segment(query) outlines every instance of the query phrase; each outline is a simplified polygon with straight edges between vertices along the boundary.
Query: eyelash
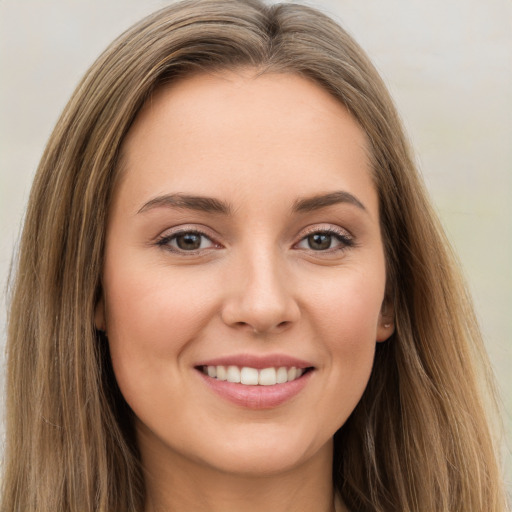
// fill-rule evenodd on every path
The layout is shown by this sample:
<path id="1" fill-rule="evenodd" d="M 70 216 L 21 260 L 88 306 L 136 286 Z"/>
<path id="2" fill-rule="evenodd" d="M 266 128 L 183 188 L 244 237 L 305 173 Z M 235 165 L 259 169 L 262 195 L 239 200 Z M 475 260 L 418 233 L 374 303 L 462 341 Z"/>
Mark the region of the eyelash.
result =
<path id="1" fill-rule="evenodd" d="M 356 245 L 353 237 L 344 230 L 336 229 L 332 227 L 324 228 L 315 227 L 305 233 L 300 240 L 297 245 L 307 240 L 310 236 L 318 234 L 325 235 L 332 237 L 340 243 L 340 247 L 329 248 L 325 250 L 317 250 L 310 248 L 303 250 L 309 250 L 316 254 L 330 254 L 342 252 Z"/>
<path id="2" fill-rule="evenodd" d="M 156 245 L 165 249 L 171 252 L 181 255 L 193 255 L 198 254 L 206 249 L 186 250 L 172 247 L 170 244 L 173 240 L 175 240 L 181 235 L 194 235 L 207 239 L 212 243 L 214 247 L 220 245 L 215 243 L 209 235 L 200 230 L 196 229 L 183 229 L 178 231 L 171 234 L 162 236 L 156 241 Z"/>
<path id="3" fill-rule="evenodd" d="M 154 244 L 176 254 L 183 255 L 196 255 L 203 251 L 221 246 L 215 242 L 209 235 L 202 231 L 197 229 L 182 229 L 182 230 L 160 237 Z M 329 248 L 324 250 L 317 250 L 310 248 L 303 248 L 316 254 L 330 254 L 344 251 L 356 245 L 355 240 L 343 230 L 338 230 L 330 227 L 325 229 L 319 228 L 315 228 L 305 233 L 294 247 L 303 242 L 310 236 L 318 234 L 330 236 L 335 238 L 340 243 L 340 247 Z M 213 246 L 204 249 L 188 250 L 173 247 L 169 244 L 181 235 L 188 235 L 190 234 L 205 238 L 211 242 Z"/>

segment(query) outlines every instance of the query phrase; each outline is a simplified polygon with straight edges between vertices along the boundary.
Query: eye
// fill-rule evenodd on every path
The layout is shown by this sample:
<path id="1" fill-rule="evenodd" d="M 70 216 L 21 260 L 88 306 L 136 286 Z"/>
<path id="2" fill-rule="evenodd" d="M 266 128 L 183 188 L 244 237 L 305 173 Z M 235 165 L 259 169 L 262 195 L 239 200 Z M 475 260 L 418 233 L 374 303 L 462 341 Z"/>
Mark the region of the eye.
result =
<path id="1" fill-rule="evenodd" d="M 305 249 L 322 252 L 327 252 L 341 250 L 354 244 L 352 237 L 345 233 L 340 231 L 330 229 L 328 230 L 318 230 L 310 233 L 299 241 L 296 247 L 300 249 Z"/>
<path id="2" fill-rule="evenodd" d="M 194 252 L 215 247 L 218 246 L 206 235 L 198 231 L 188 230 L 190 231 L 183 231 L 162 237 L 156 244 L 175 252 Z"/>

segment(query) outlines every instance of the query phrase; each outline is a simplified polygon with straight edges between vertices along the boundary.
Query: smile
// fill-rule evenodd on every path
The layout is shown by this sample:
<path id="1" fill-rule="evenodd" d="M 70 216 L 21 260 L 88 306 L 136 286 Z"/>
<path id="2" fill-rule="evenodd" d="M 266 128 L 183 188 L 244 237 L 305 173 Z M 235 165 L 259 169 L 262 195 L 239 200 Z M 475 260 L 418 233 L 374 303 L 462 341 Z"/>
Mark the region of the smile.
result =
<path id="1" fill-rule="evenodd" d="M 307 369 L 283 366 L 279 367 L 271 367 L 259 369 L 245 366 L 241 368 L 234 365 L 227 366 L 221 365 L 203 365 L 200 370 L 205 374 L 220 381 L 226 381 L 232 383 L 238 383 L 248 386 L 271 386 L 291 382 L 301 377 Z"/>
<path id="2" fill-rule="evenodd" d="M 315 375 L 316 367 L 310 362 L 285 355 L 252 356 L 247 354 L 228 356 L 202 362 L 195 366 L 196 373 L 209 390 L 223 399 L 237 406 L 254 410 L 271 409 L 285 404 L 301 393 Z"/>

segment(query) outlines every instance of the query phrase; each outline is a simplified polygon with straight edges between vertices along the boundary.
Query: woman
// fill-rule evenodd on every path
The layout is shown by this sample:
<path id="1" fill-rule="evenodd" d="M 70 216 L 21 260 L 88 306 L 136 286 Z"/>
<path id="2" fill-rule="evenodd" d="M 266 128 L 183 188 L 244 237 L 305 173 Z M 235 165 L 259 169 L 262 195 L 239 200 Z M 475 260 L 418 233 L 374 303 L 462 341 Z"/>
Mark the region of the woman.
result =
<path id="1" fill-rule="evenodd" d="M 59 121 L 41 161 L 29 203 L 9 321 L 7 446 L 2 510 L 117 511 L 201 510 L 502 511 L 506 507 L 489 415 L 495 402 L 491 375 L 472 309 L 446 242 L 413 165 L 395 109 L 377 73 L 356 43 L 334 22 L 312 9 L 291 4 L 268 7 L 255 0 L 186 1 L 153 14 L 122 35 L 95 63 L 78 88 Z"/>

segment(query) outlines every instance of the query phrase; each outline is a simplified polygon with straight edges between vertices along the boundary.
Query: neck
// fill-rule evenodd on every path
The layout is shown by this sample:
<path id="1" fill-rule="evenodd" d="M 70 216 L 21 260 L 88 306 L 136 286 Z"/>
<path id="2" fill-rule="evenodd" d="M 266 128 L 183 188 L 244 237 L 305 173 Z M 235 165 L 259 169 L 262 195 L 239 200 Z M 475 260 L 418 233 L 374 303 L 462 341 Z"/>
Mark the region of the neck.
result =
<path id="1" fill-rule="evenodd" d="M 298 510 L 302 512 L 341 512 L 345 510 L 341 503 L 335 504 L 332 480 L 332 446 L 330 442 L 321 452 L 314 457 L 293 468 L 270 474 L 236 474 L 219 471 L 215 468 L 190 461 L 174 454 L 170 458 L 162 453 L 152 453 L 142 450 L 145 473 L 147 498 L 145 512 L 240 512 L 260 512 L 265 509 L 275 512 L 294 512 Z"/>

